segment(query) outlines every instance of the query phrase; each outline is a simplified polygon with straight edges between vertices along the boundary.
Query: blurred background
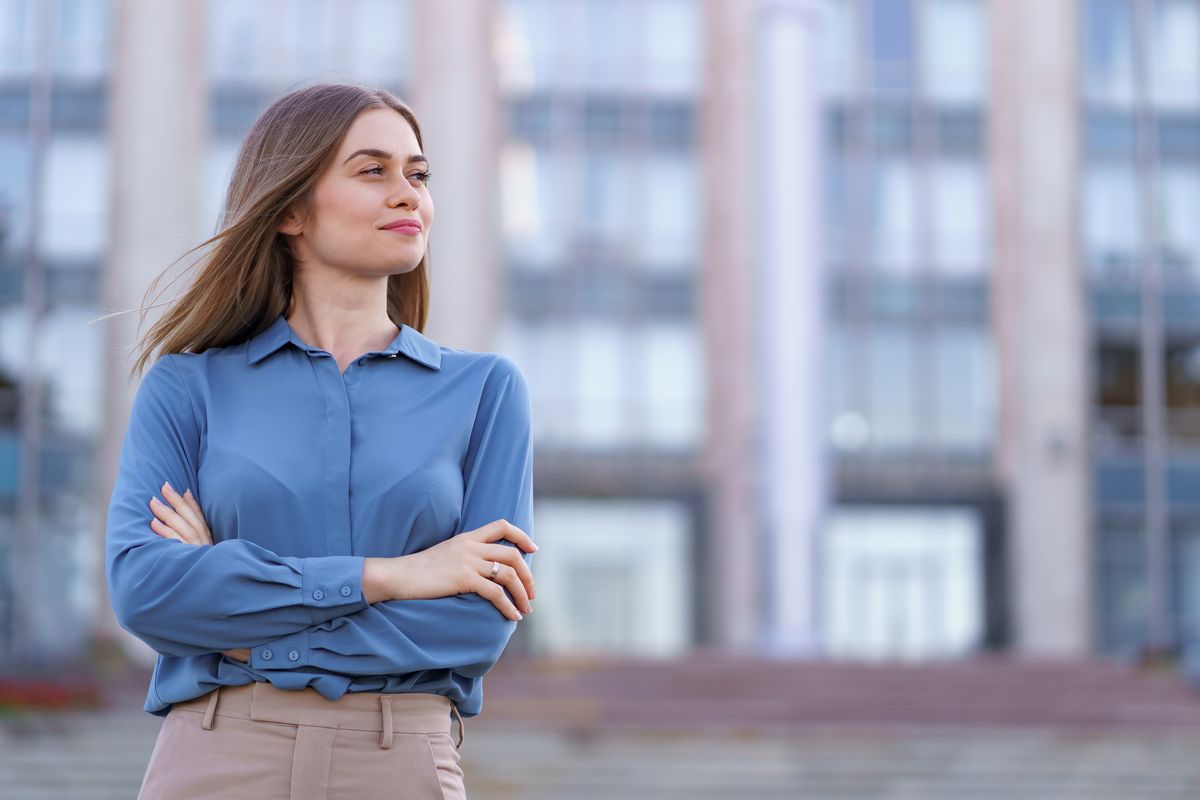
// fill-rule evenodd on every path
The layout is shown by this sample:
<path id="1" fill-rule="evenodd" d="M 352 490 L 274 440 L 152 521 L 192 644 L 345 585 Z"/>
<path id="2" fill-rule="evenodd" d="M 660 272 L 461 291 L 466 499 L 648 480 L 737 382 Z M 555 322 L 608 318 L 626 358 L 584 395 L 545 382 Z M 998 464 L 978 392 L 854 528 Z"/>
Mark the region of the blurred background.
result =
<path id="1" fill-rule="evenodd" d="M 103 586 L 102 524 L 134 390 L 127 374 L 138 315 L 96 319 L 141 304 L 150 280 L 214 229 L 236 150 L 256 116 L 277 96 L 310 82 L 347 80 L 388 87 L 412 106 L 421 122 L 438 220 L 431 232 L 431 339 L 451 347 L 504 352 L 521 366 L 533 390 L 538 600 L 490 680 L 467 775 L 484 797 L 735 796 L 754 784 L 757 796 L 982 796 L 1020 774 L 1024 796 L 1196 796 L 1200 774 L 1179 738 L 1200 716 L 1200 436 L 1200 1 L 1186 0 L 0 0 L 0 668 L 0 700 L 21 719 L 50 719 L 35 696 L 99 709 L 56 731 L 110 730 L 117 713 L 133 733 L 116 784 L 136 788 L 159 722 L 139 711 L 154 653 L 115 624 Z M 538 733 L 564 727 L 622 741 L 652 723 L 701 737 L 675 771 L 653 735 L 630 750 L 590 751 Z M 521 722 L 536 746 L 524 755 L 541 789 L 524 788 L 501 732 Z M 906 741 L 935 741 L 922 755 L 889 751 L 899 725 Z M 865 739 L 831 745 L 820 733 L 853 723 Z M 719 724 L 775 734 L 733 745 Z M 652 756 L 658 770 L 611 771 Z M 1103 739 L 1102 749 L 1078 744 L 1077 730 Z"/>

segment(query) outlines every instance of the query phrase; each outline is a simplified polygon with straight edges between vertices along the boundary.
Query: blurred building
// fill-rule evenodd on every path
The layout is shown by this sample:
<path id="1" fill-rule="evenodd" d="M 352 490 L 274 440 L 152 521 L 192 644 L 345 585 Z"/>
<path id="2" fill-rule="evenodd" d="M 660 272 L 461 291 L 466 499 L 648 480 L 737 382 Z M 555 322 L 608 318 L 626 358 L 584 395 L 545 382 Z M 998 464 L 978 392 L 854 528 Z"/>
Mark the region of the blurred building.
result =
<path id="1" fill-rule="evenodd" d="M 447 346 L 506 352 L 521 365 L 534 391 L 539 609 L 518 631 L 513 648 L 539 653 L 598 651 L 673 657 L 707 646 L 852 658 L 954 658 L 993 648 L 1038 656 L 1119 653 L 1153 642 L 1195 642 L 1200 533 L 1188 492 L 1200 473 L 1194 449 L 1200 381 L 1192 310 L 1200 237 L 1200 7 L 1189 0 L 423 0 L 0 0 L 0 643 L 7 657 L 79 653 L 94 626 L 116 633 L 104 593 L 98 540 L 132 390 L 125 380 L 135 317 L 87 323 L 102 313 L 139 306 L 151 278 L 212 232 L 236 149 L 257 114 L 276 96 L 312 80 L 354 80 L 385 86 L 408 100 L 421 120 L 438 219 L 431 241 L 433 307 L 428 335 Z"/>

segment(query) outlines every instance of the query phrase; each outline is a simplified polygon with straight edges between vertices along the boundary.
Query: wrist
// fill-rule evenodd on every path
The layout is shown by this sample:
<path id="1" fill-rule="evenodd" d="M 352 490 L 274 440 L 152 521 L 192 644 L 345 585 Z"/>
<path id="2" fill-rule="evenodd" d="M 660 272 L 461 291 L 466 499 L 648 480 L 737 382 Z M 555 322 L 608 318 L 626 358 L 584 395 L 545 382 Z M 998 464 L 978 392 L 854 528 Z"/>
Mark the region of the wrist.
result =
<path id="1" fill-rule="evenodd" d="M 384 558 L 380 557 L 366 557 L 364 561 L 362 584 L 365 598 L 368 604 L 389 600 L 403 599 L 402 589 L 404 582 L 400 574 L 400 562 L 403 557 Z"/>

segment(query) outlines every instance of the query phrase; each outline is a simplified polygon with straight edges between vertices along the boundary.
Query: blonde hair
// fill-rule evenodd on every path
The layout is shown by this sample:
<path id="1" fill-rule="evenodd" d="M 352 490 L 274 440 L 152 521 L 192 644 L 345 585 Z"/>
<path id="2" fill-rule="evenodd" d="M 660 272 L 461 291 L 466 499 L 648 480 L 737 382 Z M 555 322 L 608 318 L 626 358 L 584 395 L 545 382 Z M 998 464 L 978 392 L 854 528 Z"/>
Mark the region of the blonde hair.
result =
<path id="1" fill-rule="evenodd" d="M 138 353 L 130 375 L 142 372 L 153 353 L 201 352 L 208 348 L 237 344 L 261 332 L 290 307 L 294 260 L 285 236 L 277 230 L 289 207 L 309 208 L 317 179 L 334 158 L 349 128 L 361 112 L 377 108 L 393 108 L 408 121 L 422 150 L 421 132 L 414 113 L 402 100 L 386 90 L 344 83 L 322 83 L 295 90 L 275 100 L 255 121 L 238 152 L 216 234 L 183 254 L 214 245 L 200 260 L 194 281 L 136 344 Z M 423 330 L 428 316 L 429 290 L 426 254 L 412 271 L 388 276 L 387 310 L 392 322 Z M 146 297 L 165 275 L 166 270 L 152 281 Z M 144 302 L 141 310 L 143 322 L 147 309 Z"/>

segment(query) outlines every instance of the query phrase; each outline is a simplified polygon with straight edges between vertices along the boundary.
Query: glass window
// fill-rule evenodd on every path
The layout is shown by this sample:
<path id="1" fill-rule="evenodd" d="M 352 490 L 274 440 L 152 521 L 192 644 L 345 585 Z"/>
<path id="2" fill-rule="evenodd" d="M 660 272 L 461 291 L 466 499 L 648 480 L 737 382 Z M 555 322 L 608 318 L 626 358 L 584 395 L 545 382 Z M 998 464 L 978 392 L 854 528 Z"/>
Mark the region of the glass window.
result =
<path id="1" fill-rule="evenodd" d="M 56 71 L 59 75 L 80 78 L 101 78 L 105 73 L 110 52 L 109 3 L 104 0 L 58 0 L 57 16 L 58 38 L 55 47 Z"/>
<path id="2" fill-rule="evenodd" d="M 291 36 L 285 39 L 291 62 L 291 75 L 302 76 L 329 70 L 333 65 L 334 38 L 338 31 L 339 15 L 348 10 L 340 3 L 335 3 L 330 0 L 290 0 L 291 9 L 290 22 Z"/>
<path id="3" fill-rule="evenodd" d="M 977 274 L 982 271 L 990 249 L 989 232 L 988 194 L 984 185 L 983 163 L 977 161 L 961 159 L 936 161 L 932 166 L 933 204 L 931 224 L 933 229 L 934 261 L 942 272 L 954 274 Z"/>
<path id="4" fill-rule="evenodd" d="M 641 199 L 644 204 L 642 228 L 632 233 L 642 263 L 655 270 L 691 270 L 698 253 L 698 218 L 703 205 L 694 156 L 691 152 L 669 151 L 651 151 L 646 156 L 643 168 L 637 182 L 642 188 Z"/>
<path id="5" fill-rule="evenodd" d="M 27 246 L 31 162 L 28 137 L 26 132 L 0 131 L 0 249 L 5 254 L 17 253 Z"/>
<path id="6" fill-rule="evenodd" d="M 990 448 L 995 435 L 996 395 L 995 369 L 989 330 L 978 327 L 957 326 L 939 328 L 937 336 L 937 428 L 940 444 L 946 449 L 980 451 Z"/>
<path id="7" fill-rule="evenodd" d="M 498 350 L 507 355 L 520 367 L 528 383 L 533 411 L 533 434 L 537 446 L 566 447 L 574 442 L 574 382 L 563 377 L 570 374 L 575 355 L 572 331 L 563 323 L 555 322 L 538 323 L 510 318 L 500 327 Z"/>
<path id="8" fill-rule="evenodd" d="M 870 345 L 870 414 L 869 421 L 872 443 L 877 450 L 910 450 L 915 446 L 917 433 L 915 394 L 916 348 L 912 329 L 904 326 L 880 324 L 873 327 Z"/>
<path id="9" fill-rule="evenodd" d="M 987 46 L 987 38 L 984 28 L 984 4 L 978 0 L 924 0 L 925 28 L 923 35 L 926 46 L 921 49 L 920 57 L 924 93 L 937 100 L 954 103 L 979 103 L 985 95 Z"/>
<path id="10" fill-rule="evenodd" d="M 359 75 L 387 86 L 396 86 L 406 83 L 411 77 L 415 41 L 411 31 L 412 23 L 409 0 L 357 0 L 353 7 L 350 38 L 353 44 L 347 51 L 348 67 Z"/>
<path id="11" fill-rule="evenodd" d="M 1156 0 L 1151 44 L 1149 51 L 1153 99 L 1159 106 L 1172 108 L 1195 109 L 1200 106 L 1200 6 L 1193 0 Z"/>
<path id="12" fill-rule="evenodd" d="M 640 418 L 643 442 L 654 446 L 676 448 L 694 448 L 700 445 L 704 430 L 704 405 L 705 385 L 700 334 L 693 326 L 685 323 L 651 323 L 640 329 L 637 350 L 642 369 L 639 392 L 642 406 Z"/>
<path id="13" fill-rule="evenodd" d="M 571 212 L 567 204 L 570 176 L 567 171 L 577 163 L 557 150 L 541 148 L 520 140 L 510 140 L 503 145 L 500 157 L 500 185 L 502 228 L 509 260 L 528 267 L 545 268 L 561 266 L 565 259 L 565 239 Z"/>
<path id="14" fill-rule="evenodd" d="M 637 5 L 644 13 L 640 21 L 642 49 L 637 60 L 645 64 L 645 74 L 630 76 L 625 89 L 635 91 L 642 90 L 659 95 L 682 95 L 694 93 L 699 88 L 702 44 L 702 5 L 691 0 L 643 0 Z"/>
<path id="15" fill-rule="evenodd" d="M 0 75 L 19 77 L 28 76 L 32 70 L 34 59 L 34 50 L 37 39 L 36 32 L 35 6 L 32 0 L 0 0 Z"/>
<path id="16" fill-rule="evenodd" d="M 98 434 L 102 426 L 103 403 L 97 402 L 103 393 L 103 370 L 106 364 L 103 351 L 103 328 L 91 322 L 97 314 L 97 309 L 79 306 L 58 305 L 51 308 L 44 317 L 39 328 L 39 371 L 46 387 L 46 422 L 48 428 L 85 435 Z"/>
<path id="17" fill-rule="evenodd" d="M 878 268 L 899 273 L 909 273 L 914 267 L 915 225 L 915 214 L 913 188 L 913 169 L 910 160 L 896 158 L 878 159 L 873 165 L 872 188 L 873 259 Z"/>
<path id="18" fill-rule="evenodd" d="M 576 350 L 570 363 L 574 365 L 576 412 L 576 441 L 581 445 L 602 448 L 625 445 L 629 440 L 629 433 L 626 397 L 628 385 L 626 377 L 630 350 L 626 343 L 626 332 L 623 327 L 609 322 L 580 320 L 576 332 Z"/>
<path id="19" fill-rule="evenodd" d="M 208 45 L 209 73 L 214 80 L 233 83 L 256 83 L 266 76 L 268 60 L 279 57 L 278 48 L 266 41 L 265 33 L 274 27 L 269 15 L 271 7 L 262 3 L 247 3 L 240 0 L 211 0 L 207 6 L 210 14 Z"/>
<path id="20" fill-rule="evenodd" d="M 631 61 L 626 52 L 635 34 L 631 24 L 632 20 L 631 7 L 628 0 L 582 0 L 578 13 L 578 21 L 582 46 L 580 57 L 584 87 L 593 90 L 615 90 L 628 80 L 623 73 L 630 69 Z"/>
<path id="21" fill-rule="evenodd" d="M 873 77 L 873 85 L 876 90 L 884 93 L 907 92 L 911 87 L 912 51 L 912 20 L 910 0 L 869 0 Z"/>
<path id="22" fill-rule="evenodd" d="M 606 149 L 592 148 L 585 151 L 583 164 L 584 176 L 582 217 L 578 220 L 582 232 L 590 243 L 612 247 L 620 245 L 631 245 L 635 234 L 632 227 L 628 189 L 632 184 L 629 175 L 631 166 L 624 153 Z"/>
<path id="23" fill-rule="evenodd" d="M 856 47 L 853 15 L 849 0 L 828 0 L 820 5 L 825 12 L 823 19 L 824 27 L 820 37 L 822 46 L 821 69 L 823 87 L 828 97 L 841 98 L 849 96 L 855 88 Z"/>
<path id="24" fill-rule="evenodd" d="M 1140 207 L 1133 165 L 1128 163 L 1094 163 L 1086 167 L 1084 176 L 1083 245 L 1092 275 L 1103 279 L 1126 280 L 1136 276 L 1135 266 L 1141 239 Z"/>
<path id="25" fill-rule="evenodd" d="M 60 136 L 51 139 L 47 155 L 42 230 L 44 252 L 51 257 L 86 258 L 100 256 L 107 241 L 108 226 L 108 160 L 105 140 L 98 137 Z"/>
<path id="26" fill-rule="evenodd" d="M 496 48 L 499 65 L 499 84 L 507 92 L 529 92 L 536 88 L 548 88 L 552 83 L 560 56 L 558 49 L 562 37 L 560 33 L 566 20 L 562 15 L 567 9 L 567 3 L 553 3 L 548 0 L 505 0 L 498 15 L 499 39 Z"/>
<path id="27" fill-rule="evenodd" d="M 686 504 L 672 500 L 556 498 L 538 499 L 534 508 L 535 532 L 540 548 L 537 559 L 538 612 L 527 619 L 531 648 L 538 654 L 581 652 L 611 652 L 658 657 L 683 656 L 692 646 L 694 595 L 692 585 L 692 516 Z"/>
<path id="28" fill-rule="evenodd" d="M 1084 54 L 1085 62 L 1083 74 L 1085 96 L 1091 100 L 1123 104 L 1132 102 L 1134 91 L 1132 4 L 1127 0 L 1087 0 L 1083 10 L 1084 26 Z"/>
<path id="29" fill-rule="evenodd" d="M 1162 164 L 1158 182 L 1161 223 L 1162 266 L 1166 275 L 1176 280 L 1200 282 L 1200 166 L 1192 164 Z"/>
<path id="30" fill-rule="evenodd" d="M 970 655 L 981 645 L 984 631 L 983 552 L 983 525 L 978 511 L 971 507 L 841 506 L 831 510 L 823 537 L 821 603 L 826 651 L 836 657 L 867 659 L 920 659 Z"/>

